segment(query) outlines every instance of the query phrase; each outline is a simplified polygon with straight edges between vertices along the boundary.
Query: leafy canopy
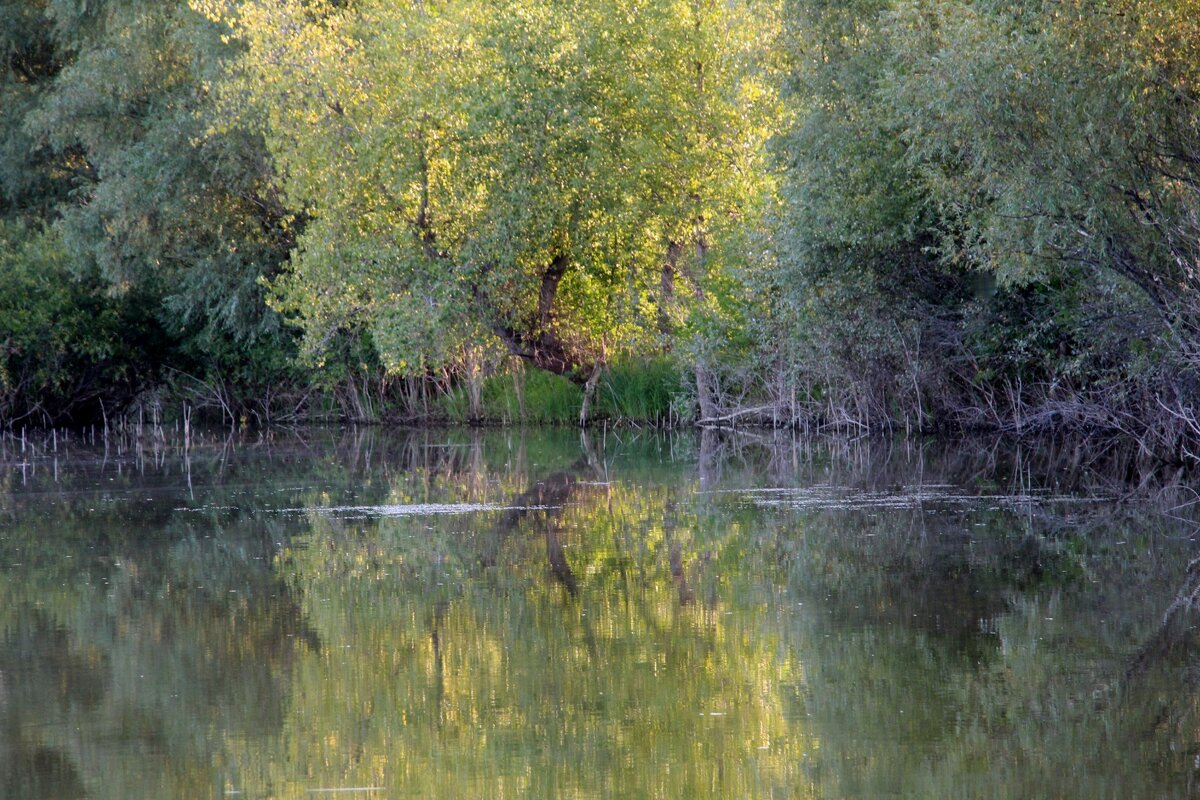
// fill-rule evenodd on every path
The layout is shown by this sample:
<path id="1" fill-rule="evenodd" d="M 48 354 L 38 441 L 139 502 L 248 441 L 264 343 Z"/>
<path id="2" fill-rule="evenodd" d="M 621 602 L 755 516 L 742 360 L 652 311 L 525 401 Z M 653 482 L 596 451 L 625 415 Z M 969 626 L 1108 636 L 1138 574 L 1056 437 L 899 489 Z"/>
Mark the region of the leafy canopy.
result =
<path id="1" fill-rule="evenodd" d="M 465 344 L 490 336 L 536 364 L 567 373 L 610 352 L 655 344 L 657 312 L 668 305 L 660 275 L 670 242 L 714 241 L 764 208 L 773 188 L 763 146 L 778 116 L 767 47 L 777 29 L 777 10 L 768 3 L 605 0 L 400 3 L 367 0 L 342 8 L 326 2 L 196 2 L 197 7 L 229 26 L 246 48 L 225 91 L 228 102 L 265 122 L 267 140 L 291 204 L 309 218 L 287 276 L 274 283 L 281 307 L 299 316 L 315 354 L 341 329 L 368 326 L 391 369 L 408 372 L 453 361 Z M 693 265 L 688 277 L 697 285 L 723 265 L 721 255 Z"/>

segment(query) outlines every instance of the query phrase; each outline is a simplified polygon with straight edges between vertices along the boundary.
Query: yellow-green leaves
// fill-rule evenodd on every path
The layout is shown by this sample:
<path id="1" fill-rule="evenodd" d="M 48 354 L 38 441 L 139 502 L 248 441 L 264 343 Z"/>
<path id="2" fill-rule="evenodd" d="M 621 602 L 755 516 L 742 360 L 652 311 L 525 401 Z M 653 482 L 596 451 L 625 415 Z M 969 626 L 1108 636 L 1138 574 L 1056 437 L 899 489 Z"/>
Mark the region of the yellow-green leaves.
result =
<path id="1" fill-rule="evenodd" d="M 768 52 L 779 19 L 771 4 L 608 0 L 400 3 L 366 0 L 343 10 L 323 3 L 195 0 L 204 13 L 228 26 L 246 48 L 224 93 L 246 116 L 261 121 L 291 203 L 309 216 L 287 280 L 276 284 L 284 306 L 299 315 L 316 346 L 333 327 L 372 326 L 386 361 L 397 367 L 444 362 L 466 342 L 506 331 L 510 350 L 543 346 L 551 339 L 575 365 L 655 341 L 660 274 L 670 241 L 714 241 L 763 207 L 761 196 L 774 190 L 763 149 L 779 113 Z M 703 280 L 698 263 L 687 279 Z"/>

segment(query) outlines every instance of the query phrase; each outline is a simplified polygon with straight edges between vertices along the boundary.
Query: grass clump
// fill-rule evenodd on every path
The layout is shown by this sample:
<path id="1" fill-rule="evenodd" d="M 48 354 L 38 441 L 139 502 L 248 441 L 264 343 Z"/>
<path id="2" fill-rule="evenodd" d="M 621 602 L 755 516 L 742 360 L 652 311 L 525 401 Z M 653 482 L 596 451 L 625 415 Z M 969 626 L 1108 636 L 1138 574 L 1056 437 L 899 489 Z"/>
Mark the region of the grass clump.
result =
<path id="1" fill-rule="evenodd" d="M 690 420 L 693 415 L 687 387 L 681 369 L 669 357 L 658 357 L 617 362 L 613 364 L 600 381 L 597 402 L 596 417 L 618 421 L 629 421 L 641 423 L 667 424 Z"/>
<path id="2" fill-rule="evenodd" d="M 565 378 L 538 370 L 529 370 L 519 374 L 509 372 L 482 378 L 481 397 L 482 420 L 472 420 L 471 415 L 468 387 L 461 383 L 440 400 L 441 407 L 451 422 L 460 423 L 484 422 L 506 424 L 525 422 L 539 424 L 573 424 L 577 422 L 582 398 L 582 390 Z M 522 415 L 521 392 L 524 396 L 524 412 Z"/>
<path id="3" fill-rule="evenodd" d="M 524 370 L 493 375 L 482 379 L 480 389 L 480 419 L 472 419 L 468 386 L 461 382 L 439 400 L 440 408 L 450 422 L 463 424 L 479 422 L 494 424 L 528 423 L 532 424 L 577 425 L 582 399 L 582 389 L 568 379 L 539 370 Z M 606 370 L 599 383 L 592 416 L 593 421 L 633 422 L 641 424 L 667 424 L 690 420 L 692 415 L 687 387 L 680 369 L 667 357 L 616 362 Z"/>

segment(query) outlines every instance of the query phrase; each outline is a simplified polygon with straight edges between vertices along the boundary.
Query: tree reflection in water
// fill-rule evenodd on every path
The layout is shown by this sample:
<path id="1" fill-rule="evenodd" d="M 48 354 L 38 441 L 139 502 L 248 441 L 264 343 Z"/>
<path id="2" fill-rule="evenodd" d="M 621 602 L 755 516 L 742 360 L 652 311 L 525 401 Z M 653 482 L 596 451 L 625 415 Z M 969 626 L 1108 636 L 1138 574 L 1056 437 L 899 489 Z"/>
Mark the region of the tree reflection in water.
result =
<path id="1" fill-rule="evenodd" d="M 1197 758 L 1196 576 L 1187 528 L 1146 505 L 1095 499 L 1126 485 L 1130 466 L 1117 452 L 1088 465 L 1085 450 L 1061 444 L 1023 452 L 1002 447 L 804 443 L 762 435 L 674 437 L 503 432 L 391 434 L 363 431 L 200 450 L 188 463 L 164 455 L 143 473 L 80 457 L 0 495 L 0 793 L 32 797 L 305 796 L 314 788 L 374 788 L 381 797 L 877 797 L 1188 796 Z M 456 514 L 373 514 L 422 504 L 495 506 L 505 510 Z"/>

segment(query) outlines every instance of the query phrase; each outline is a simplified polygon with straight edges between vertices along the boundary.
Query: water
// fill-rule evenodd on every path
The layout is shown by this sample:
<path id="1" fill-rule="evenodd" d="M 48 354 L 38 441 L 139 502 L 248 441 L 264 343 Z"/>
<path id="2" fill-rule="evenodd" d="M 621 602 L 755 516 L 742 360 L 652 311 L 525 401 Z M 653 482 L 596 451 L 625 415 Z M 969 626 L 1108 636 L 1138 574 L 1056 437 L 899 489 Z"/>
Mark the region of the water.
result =
<path id="1" fill-rule="evenodd" d="M 1083 465 L 1078 451 L 1045 446 L 1022 451 L 900 443 L 806 444 L 756 435 L 729 438 L 559 432 L 420 433 L 311 431 L 306 434 L 202 445 L 187 453 L 151 443 L 133 452 L 60 444 L 58 454 L 9 454 L 0 471 L 0 797 L 7 798 L 982 798 L 1169 798 L 1194 796 L 1200 773 L 1200 640 L 1188 594 L 1198 587 L 1187 508 L 1161 513 L 1194 497 L 1186 489 L 1151 504 L 1120 502 L 1123 484 Z"/>

